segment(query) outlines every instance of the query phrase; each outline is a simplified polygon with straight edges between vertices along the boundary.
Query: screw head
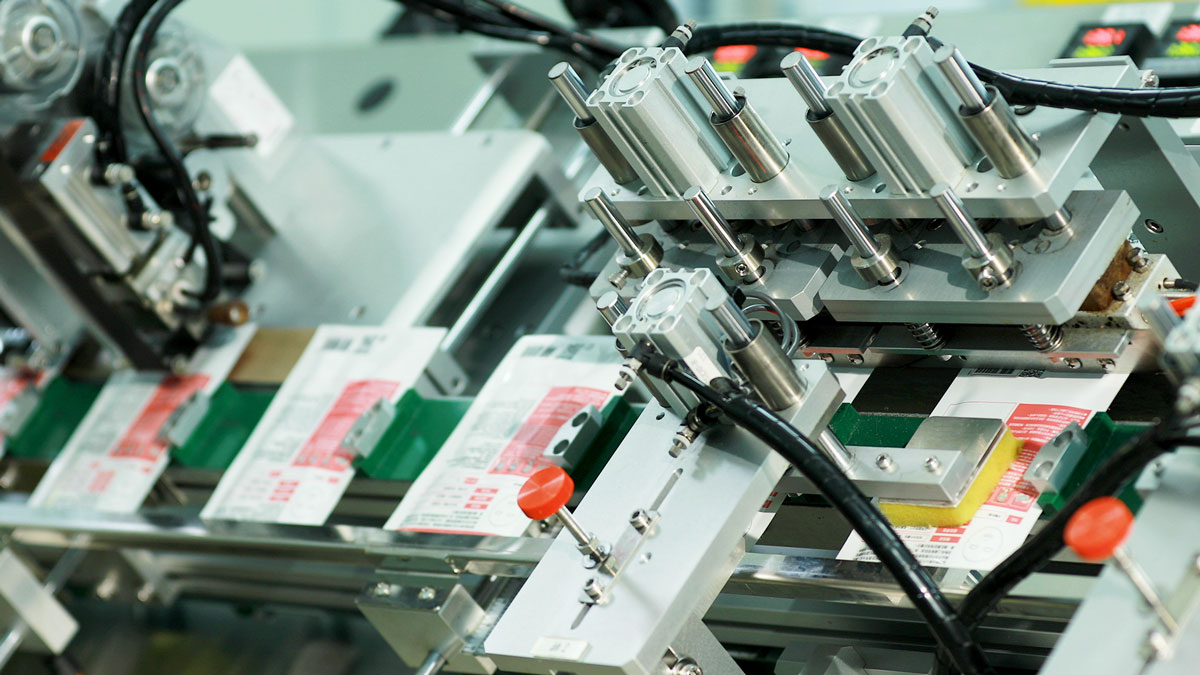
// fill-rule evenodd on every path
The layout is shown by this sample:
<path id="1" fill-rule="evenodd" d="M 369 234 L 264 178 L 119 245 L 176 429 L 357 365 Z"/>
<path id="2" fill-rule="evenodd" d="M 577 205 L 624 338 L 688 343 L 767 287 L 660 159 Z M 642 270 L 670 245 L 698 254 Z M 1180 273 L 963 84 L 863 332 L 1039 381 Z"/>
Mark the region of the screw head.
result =
<path id="1" fill-rule="evenodd" d="M 583 587 L 584 593 L 593 600 L 597 600 L 601 597 L 603 590 L 599 581 L 595 577 L 587 579 Z"/>
<path id="2" fill-rule="evenodd" d="M 848 362 L 853 365 L 861 365 L 864 361 L 864 356 L 856 354 L 852 354 L 848 356 Z"/>
<path id="3" fill-rule="evenodd" d="M 744 263 L 737 263 L 734 268 L 735 272 L 740 276 L 744 276 L 749 273 L 749 267 Z"/>
<path id="4" fill-rule="evenodd" d="M 645 533 L 649 527 L 650 519 L 649 514 L 643 509 L 639 508 L 633 512 L 630 518 L 630 523 L 638 533 Z"/>
<path id="5" fill-rule="evenodd" d="M 1099 364 L 1105 372 L 1110 372 L 1115 369 L 1116 365 L 1115 360 L 1111 359 L 1099 359 Z"/>
<path id="6" fill-rule="evenodd" d="M 1128 298 L 1131 293 L 1131 287 L 1126 281 L 1119 281 L 1112 287 L 1112 294 L 1115 299 L 1120 300 L 1124 300 Z"/>
<path id="7" fill-rule="evenodd" d="M 824 363 L 834 363 L 834 355 L 829 353 L 820 353 L 817 355 Z"/>
<path id="8" fill-rule="evenodd" d="M 990 269 L 985 269 L 980 272 L 977 280 L 982 289 L 987 290 L 994 289 L 998 284 L 998 279 Z"/>
<path id="9" fill-rule="evenodd" d="M 436 596 L 436 591 L 434 588 L 426 586 L 421 588 L 418 593 L 418 599 L 424 601 L 432 601 Z"/>
<path id="10" fill-rule="evenodd" d="M 392 586 L 390 583 L 381 581 L 374 584 L 371 588 L 372 595 L 379 597 L 388 597 L 392 592 Z"/>
<path id="11" fill-rule="evenodd" d="M 879 454 L 874 462 L 879 469 L 889 473 L 895 470 L 894 460 L 887 454 Z"/>
<path id="12" fill-rule="evenodd" d="M 1170 641 L 1166 634 L 1158 630 L 1151 630 L 1147 636 L 1146 641 L 1146 645 L 1149 649 L 1153 657 L 1157 659 L 1166 659 L 1170 658 L 1172 651 Z"/>
<path id="13" fill-rule="evenodd" d="M 924 466 L 927 471 L 936 475 L 941 472 L 941 464 L 938 458 L 934 456 L 930 456 L 925 459 Z"/>
<path id="14" fill-rule="evenodd" d="M 1082 364 L 1081 360 L 1077 358 L 1068 358 L 1064 360 L 1065 365 L 1070 369 L 1077 369 L 1081 368 Z"/>

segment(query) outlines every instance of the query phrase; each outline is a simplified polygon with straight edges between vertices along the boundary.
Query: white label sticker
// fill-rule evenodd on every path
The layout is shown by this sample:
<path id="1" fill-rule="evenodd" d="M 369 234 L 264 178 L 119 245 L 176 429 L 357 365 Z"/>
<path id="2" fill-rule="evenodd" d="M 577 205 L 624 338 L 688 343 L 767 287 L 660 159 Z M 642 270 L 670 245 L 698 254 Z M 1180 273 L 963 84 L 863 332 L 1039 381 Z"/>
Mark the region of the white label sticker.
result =
<path id="1" fill-rule="evenodd" d="M 209 91 L 211 98 L 235 128 L 229 133 L 255 133 L 258 139 L 254 149 L 261 156 L 270 156 L 283 141 L 294 126 L 294 117 L 244 56 L 239 54 L 234 57 L 213 83 Z"/>
<path id="2" fill-rule="evenodd" d="M 539 658 L 577 661 L 583 657 L 589 646 L 589 642 L 582 640 L 541 636 L 532 645 L 530 652 L 533 657 Z"/>
<path id="3" fill-rule="evenodd" d="M 1100 23 L 1105 24 L 1118 24 L 1143 23 L 1155 34 L 1162 33 L 1170 19 L 1175 2 L 1136 2 L 1115 4 L 1107 8 L 1102 16 Z"/>
<path id="4" fill-rule="evenodd" d="M 353 476 L 352 453 L 340 443 L 361 414 L 384 397 L 393 402 L 416 383 L 445 335 L 445 329 L 429 328 L 395 329 L 353 326 L 323 326 L 318 329 L 230 468 L 226 471 L 200 517 L 204 518 L 314 525 L 323 524 L 337 504 Z"/>
<path id="5" fill-rule="evenodd" d="M 603 411 L 613 395 L 613 383 L 622 360 L 609 337 L 528 336 L 518 341 L 486 383 L 460 423 L 410 489 L 402 503 L 385 525 L 386 529 L 502 536 L 522 536 L 530 523 L 516 504 L 518 492 L 530 474 L 552 463 L 543 456 L 546 448 L 561 427 L 589 404 Z"/>
<path id="6" fill-rule="evenodd" d="M 694 375 L 704 383 L 711 383 L 713 380 L 724 377 L 720 370 L 710 359 L 701 347 L 697 347 L 682 360 L 692 371 Z"/>
<path id="7" fill-rule="evenodd" d="M 1041 513 L 1037 490 L 1021 478 L 1037 451 L 1072 421 L 1084 426 L 1096 411 L 1106 410 L 1127 378 L 1126 374 L 1089 375 L 1085 374 L 1046 374 L 1042 377 L 1018 377 L 1011 373 L 977 374 L 978 370 L 963 372 L 956 378 L 933 411 L 934 415 L 1003 419 L 1016 438 L 1026 441 L 1016 461 L 1003 476 L 992 494 L 968 524 L 958 527 L 896 527 L 897 532 L 924 566 L 990 571 L 1024 542 Z M 852 532 L 838 554 L 838 559 L 879 562 L 858 534 Z"/>
<path id="8" fill-rule="evenodd" d="M 197 349 L 185 375 L 176 376 L 125 371 L 112 376 L 30 497 L 29 504 L 36 507 L 62 509 L 91 509 L 100 511 L 130 513 L 138 509 L 169 462 L 168 443 L 159 436 L 160 429 L 176 409 L 197 392 L 211 395 L 223 381 L 254 333 L 254 326 L 246 325 L 225 333 L 219 343 Z"/>

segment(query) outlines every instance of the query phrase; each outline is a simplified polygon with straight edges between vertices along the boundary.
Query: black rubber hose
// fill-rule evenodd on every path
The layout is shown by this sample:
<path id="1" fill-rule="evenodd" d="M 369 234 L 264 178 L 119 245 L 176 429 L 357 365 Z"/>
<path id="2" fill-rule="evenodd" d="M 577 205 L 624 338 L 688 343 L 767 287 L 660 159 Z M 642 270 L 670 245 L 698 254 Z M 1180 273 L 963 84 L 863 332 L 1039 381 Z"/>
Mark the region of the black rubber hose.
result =
<path id="1" fill-rule="evenodd" d="M 615 58 L 621 54 L 625 48 L 608 41 L 583 32 L 572 30 L 545 17 L 506 0 L 482 0 L 511 19 L 537 30 L 541 30 L 559 35 L 569 40 L 609 59 Z"/>
<path id="2" fill-rule="evenodd" d="M 1200 87 L 1138 88 L 1083 86 L 1022 77 L 971 64 L 973 69 L 982 81 L 993 86 L 1014 106 L 1033 105 L 1144 117 L 1188 118 L 1200 116 Z M 841 33 L 786 23 L 752 23 L 705 26 L 697 29 L 687 48 L 688 53 L 704 52 L 724 45 L 743 44 L 790 48 L 803 47 L 844 55 L 852 55 L 862 38 Z"/>
<path id="3" fill-rule="evenodd" d="M 90 107 L 92 116 L 96 122 L 102 139 L 106 160 L 124 163 L 128 160 L 123 132 L 120 126 L 120 98 L 129 49 L 138 26 L 158 0 L 133 0 L 122 9 L 109 33 L 97 64 Z"/>
<path id="4" fill-rule="evenodd" d="M 897 581 L 930 628 L 940 647 L 961 671 L 970 675 L 993 673 L 982 650 L 928 572 L 919 563 L 881 513 L 841 470 L 836 467 L 816 445 L 775 413 L 756 401 L 740 395 L 723 395 L 682 369 L 674 362 L 638 344 L 631 354 L 643 363 L 647 373 L 668 382 L 680 385 L 697 395 L 701 400 L 718 408 L 730 419 L 776 451 L 800 471 L 847 519 Z"/>
<path id="5" fill-rule="evenodd" d="M 986 575 L 966 596 L 960 606 L 959 615 L 968 627 L 974 629 L 1017 584 L 1043 567 L 1064 548 L 1062 536 L 1068 521 L 1081 506 L 1098 497 L 1112 495 L 1118 492 L 1152 461 L 1168 450 L 1189 443 L 1200 443 L 1200 439 L 1168 436 L 1175 433 L 1173 421 L 1143 433 L 1127 442 L 1102 464 L 1047 523 L 1043 528 L 1032 536 L 1017 550 Z"/>
<path id="6" fill-rule="evenodd" d="M 750 23 L 699 26 L 694 32 L 686 47 L 686 53 L 691 54 L 709 51 L 721 46 L 746 44 L 755 46 L 792 48 L 801 47 L 838 54 L 851 55 L 862 39 L 847 34 L 795 24 L 775 22 Z"/>
<path id="7" fill-rule="evenodd" d="M 563 51 L 579 57 L 596 69 L 602 69 L 612 58 L 597 53 L 576 39 L 583 35 L 543 19 L 548 24 L 555 25 L 555 30 L 531 30 L 526 22 L 520 22 L 509 14 L 488 10 L 452 0 L 395 0 L 401 4 L 454 24 L 458 29 L 500 39 L 530 43 Z"/>
<path id="8" fill-rule="evenodd" d="M 221 266 L 222 258 L 219 246 L 211 232 L 207 208 L 200 201 L 181 155 L 157 122 L 151 106 L 146 80 L 150 50 L 157 32 L 171 11 L 185 0 L 165 0 L 157 6 L 146 20 L 133 57 L 131 73 L 135 104 L 142 122 L 153 141 L 168 169 L 178 198 L 191 224 L 194 241 L 204 252 L 206 260 L 204 287 L 195 297 L 203 303 L 209 303 L 220 295 L 222 281 Z"/>

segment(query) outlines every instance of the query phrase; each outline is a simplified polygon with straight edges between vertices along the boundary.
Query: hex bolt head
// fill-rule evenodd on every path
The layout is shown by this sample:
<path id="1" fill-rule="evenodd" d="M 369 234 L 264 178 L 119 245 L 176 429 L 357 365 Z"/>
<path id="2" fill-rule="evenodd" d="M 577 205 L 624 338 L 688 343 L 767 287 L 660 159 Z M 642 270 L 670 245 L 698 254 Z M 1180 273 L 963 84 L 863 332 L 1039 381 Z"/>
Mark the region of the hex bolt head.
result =
<path id="1" fill-rule="evenodd" d="M 586 581 L 583 587 L 584 592 L 591 600 L 597 600 L 601 597 L 603 590 L 599 581 L 593 577 Z"/>
<path id="2" fill-rule="evenodd" d="M 998 284 L 998 280 L 994 274 L 990 269 L 986 269 L 981 271 L 978 278 L 978 282 L 981 288 L 985 290 L 990 290 L 995 288 Z"/>
<path id="3" fill-rule="evenodd" d="M 643 509 L 639 508 L 633 512 L 630 518 L 630 523 L 638 533 L 644 534 L 650 526 L 650 518 L 648 513 Z"/>
<path id="4" fill-rule="evenodd" d="M 1143 272 L 1150 267 L 1150 258 L 1141 251 L 1135 249 L 1129 256 L 1127 259 L 1133 270 L 1137 272 Z"/>

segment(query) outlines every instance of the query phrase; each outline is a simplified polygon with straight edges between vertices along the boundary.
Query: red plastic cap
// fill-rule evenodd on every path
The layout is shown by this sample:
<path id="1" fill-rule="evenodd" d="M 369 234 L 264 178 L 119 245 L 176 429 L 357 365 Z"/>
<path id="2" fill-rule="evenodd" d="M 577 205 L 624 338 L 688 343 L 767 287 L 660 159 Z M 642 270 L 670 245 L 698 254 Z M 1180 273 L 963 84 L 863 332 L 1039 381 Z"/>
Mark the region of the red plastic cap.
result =
<path id="1" fill-rule="evenodd" d="M 1134 518 L 1128 507 L 1120 500 L 1114 497 L 1108 496 L 1095 499 L 1082 506 L 1070 519 L 1063 533 L 1064 542 L 1081 558 L 1090 561 L 1100 561 L 1109 558 L 1113 553 L 1126 539 L 1130 531 Z"/>
<path id="2" fill-rule="evenodd" d="M 559 466 L 549 466 L 534 473 L 521 488 L 518 497 L 518 505 L 528 518 L 535 520 L 543 520 L 555 514 L 558 510 L 566 505 L 574 492 L 574 483 L 570 476 Z"/>

